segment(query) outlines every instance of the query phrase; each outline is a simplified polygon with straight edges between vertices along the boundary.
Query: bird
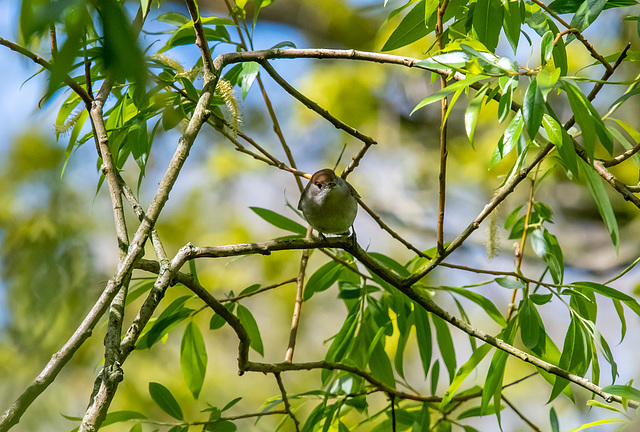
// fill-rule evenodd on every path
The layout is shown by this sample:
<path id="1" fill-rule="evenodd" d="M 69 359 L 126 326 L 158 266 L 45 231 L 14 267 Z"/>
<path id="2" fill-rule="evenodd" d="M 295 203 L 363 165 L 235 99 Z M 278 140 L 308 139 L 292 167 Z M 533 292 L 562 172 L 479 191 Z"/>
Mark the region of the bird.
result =
<path id="1" fill-rule="evenodd" d="M 334 170 L 326 168 L 314 173 L 301 195 L 298 205 L 308 223 L 324 238 L 324 234 L 343 235 L 348 235 L 357 213 L 359 195 L 348 182 L 335 174 Z"/>

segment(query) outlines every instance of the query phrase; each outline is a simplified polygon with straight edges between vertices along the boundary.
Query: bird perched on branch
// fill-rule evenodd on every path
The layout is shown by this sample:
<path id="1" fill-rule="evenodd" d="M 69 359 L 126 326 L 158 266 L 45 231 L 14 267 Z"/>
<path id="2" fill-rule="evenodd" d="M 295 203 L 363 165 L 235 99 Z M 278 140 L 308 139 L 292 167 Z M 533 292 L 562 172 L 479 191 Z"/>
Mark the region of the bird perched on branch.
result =
<path id="1" fill-rule="evenodd" d="M 332 169 L 326 168 L 314 173 L 301 195 L 297 208 L 302 211 L 307 222 L 322 235 L 326 234 L 345 235 L 349 234 L 349 230 L 352 226 L 357 213 L 359 195 L 347 181 L 337 176 Z"/>

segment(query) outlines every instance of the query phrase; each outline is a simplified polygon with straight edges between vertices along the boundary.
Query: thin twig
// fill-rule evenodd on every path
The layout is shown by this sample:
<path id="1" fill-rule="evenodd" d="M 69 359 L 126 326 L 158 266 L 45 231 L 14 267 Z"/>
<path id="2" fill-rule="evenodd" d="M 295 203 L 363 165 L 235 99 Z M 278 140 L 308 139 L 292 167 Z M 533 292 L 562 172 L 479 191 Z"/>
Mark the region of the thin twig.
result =
<path id="1" fill-rule="evenodd" d="M 277 72 L 268 61 L 265 60 L 260 62 L 260 63 L 265 70 L 273 79 L 277 83 L 292 96 L 308 108 L 322 117 L 338 129 L 342 130 L 348 134 L 363 142 L 368 147 L 377 143 L 373 138 L 364 134 L 333 116 L 324 108 L 300 92 L 290 84 L 280 75 Z"/>
<path id="2" fill-rule="evenodd" d="M 535 175 L 531 180 L 530 185 L 529 196 L 527 202 L 527 210 L 525 216 L 523 232 L 521 238 L 520 244 L 516 248 L 516 269 L 518 273 L 520 273 L 526 245 L 526 241 L 528 233 L 530 219 L 532 211 L 535 186 Z M 506 320 L 510 320 L 515 309 L 515 302 L 518 290 L 513 288 L 511 300 L 508 306 L 508 310 Z"/>
<path id="3" fill-rule="evenodd" d="M 230 302 L 230 303 L 237 302 L 243 299 L 254 296 L 279 287 L 287 284 L 296 282 L 297 278 L 292 278 L 278 283 L 263 287 L 255 291 L 245 294 L 219 300 L 221 303 L 225 303 Z"/>
<path id="4" fill-rule="evenodd" d="M 437 216 L 436 239 L 437 254 L 440 255 L 444 252 L 444 221 L 446 194 L 446 180 L 447 158 L 448 154 L 447 145 L 447 134 L 448 128 L 447 124 L 448 102 L 448 97 L 441 98 L 441 119 L 439 134 L 440 153 L 439 157 L 438 192 L 438 211 Z M 442 38 L 443 32 L 443 19 L 449 0 L 445 0 L 438 4 L 435 33 L 440 55 L 444 52 L 445 44 Z M 444 91 L 447 85 L 447 77 L 440 75 L 440 81 L 441 91 Z"/>
<path id="5" fill-rule="evenodd" d="M 281 128 L 275 111 L 262 81 L 260 74 L 258 74 L 256 80 L 259 86 L 268 112 L 272 122 L 274 132 L 278 138 L 284 151 L 290 166 L 294 169 L 297 169 L 295 160 L 288 144 L 287 143 Z M 224 0 L 229 13 L 235 24 L 237 32 L 241 41 L 241 45 L 245 51 L 249 51 L 249 47 L 245 40 L 237 15 L 228 0 Z M 300 192 L 302 192 L 303 188 L 302 183 L 299 177 L 294 176 L 296 183 Z"/>
<path id="6" fill-rule="evenodd" d="M 282 399 L 284 405 L 285 411 L 292 420 L 293 420 L 295 429 L 298 432 L 300 431 L 300 424 L 298 420 L 292 411 L 290 403 L 288 399 L 286 390 L 284 386 L 280 372 L 276 372 L 274 375 L 281 393 Z"/>
<path id="7" fill-rule="evenodd" d="M 640 141 L 634 147 L 615 157 L 611 159 L 602 162 L 603 167 L 609 167 L 617 165 L 627 160 L 640 151 Z"/>
<path id="8" fill-rule="evenodd" d="M 296 283 L 296 294 L 289 338 L 288 345 L 285 355 L 285 361 L 292 362 L 294 353 L 300 318 L 303 300 L 303 292 L 306 272 L 309 255 L 309 249 L 304 249 L 302 254 L 299 271 Z M 309 224 L 307 228 L 306 239 L 311 239 L 312 228 Z"/>
<path id="9" fill-rule="evenodd" d="M 50 26 L 49 30 L 50 38 L 51 58 L 54 59 L 58 53 L 58 48 L 56 30 L 55 25 L 53 22 Z"/>
<path id="10" fill-rule="evenodd" d="M 537 432 L 542 432 L 540 428 L 539 428 L 532 422 L 521 412 L 502 394 L 501 396 L 504 401 L 522 420 L 533 430 Z"/>
<path id="11" fill-rule="evenodd" d="M 575 36 L 585 47 L 588 50 L 592 57 L 599 61 L 606 69 L 608 72 L 613 73 L 613 69 L 612 67 L 601 54 L 599 54 L 591 44 L 587 40 L 582 34 L 581 32 L 573 28 L 570 24 L 565 21 L 557 14 L 540 0 L 532 0 L 532 2 L 538 5 L 561 24 L 568 29 L 572 30 L 572 32 Z"/>
<path id="12" fill-rule="evenodd" d="M 42 66 L 49 71 L 52 70 L 53 65 L 46 60 L 23 47 L 15 43 L 0 37 L 0 44 L 5 46 L 12 50 L 17 52 L 30 59 L 34 62 Z M 68 86 L 81 98 L 87 107 L 91 106 L 92 99 L 87 92 L 68 75 L 64 75 L 64 83 Z"/>

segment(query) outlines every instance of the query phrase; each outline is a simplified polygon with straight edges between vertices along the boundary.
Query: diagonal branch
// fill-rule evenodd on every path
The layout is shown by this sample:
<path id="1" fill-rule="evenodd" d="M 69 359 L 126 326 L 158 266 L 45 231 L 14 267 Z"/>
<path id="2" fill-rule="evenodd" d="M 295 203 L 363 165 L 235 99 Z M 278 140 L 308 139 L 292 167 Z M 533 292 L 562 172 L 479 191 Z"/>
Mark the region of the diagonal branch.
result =
<path id="1" fill-rule="evenodd" d="M 561 18 L 556 12 L 551 9 L 540 0 L 530 0 L 544 10 L 572 33 L 575 35 L 576 39 L 578 39 L 585 47 L 588 50 L 592 57 L 599 61 L 607 70 L 609 72 L 613 73 L 613 69 L 612 67 L 601 54 L 598 53 L 595 49 L 587 40 L 580 31 L 574 28 L 568 23 Z"/>
<path id="2" fill-rule="evenodd" d="M 281 372 L 275 372 L 274 375 L 281 393 L 282 400 L 286 411 L 289 416 L 293 421 L 296 432 L 300 432 L 300 425 L 298 420 L 292 411 L 290 403 L 287 396 L 286 390 L 282 381 Z"/>
<path id="3" fill-rule="evenodd" d="M 54 67 L 51 63 L 27 49 L 15 43 L 0 37 L 0 45 L 4 45 L 10 49 L 19 53 L 50 71 Z M 91 106 L 92 99 L 85 89 L 81 87 L 78 83 L 69 76 L 65 74 L 64 80 L 67 85 L 75 92 L 79 95 L 87 107 Z"/>

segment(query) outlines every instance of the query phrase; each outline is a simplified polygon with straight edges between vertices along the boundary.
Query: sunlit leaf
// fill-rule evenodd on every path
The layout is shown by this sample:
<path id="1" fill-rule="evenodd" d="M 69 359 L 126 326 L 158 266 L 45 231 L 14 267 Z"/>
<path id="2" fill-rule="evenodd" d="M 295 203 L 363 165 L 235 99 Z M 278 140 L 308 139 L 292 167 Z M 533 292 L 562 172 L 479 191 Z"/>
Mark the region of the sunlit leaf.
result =
<path id="1" fill-rule="evenodd" d="M 263 357 L 264 355 L 264 350 L 263 343 L 261 337 L 259 328 L 256 321 L 254 317 L 248 309 L 242 305 L 238 305 L 237 308 L 236 314 L 241 323 L 245 328 L 250 339 L 250 347 Z"/>
<path id="2" fill-rule="evenodd" d="M 266 221 L 275 226 L 284 230 L 290 231 L 302 235 L 306 235 L 306 228 L 300 224 L 280 214 L 268 209 L 257 207 L 248 207 L 253 211 L 259 216 Z"/>
<path id="3" fill-rule="evenodd" d="M 480 41 L 491 51 L 495 51 L 497 45 L 500 32 L 502 28 L 502 24 L 504 9 L 500 0 L 476 0 L 473 16 L 473 27 Z"/>
<path id="4" fill-rule="evenodd" d="M 629 385 L 611 385 L 603 388 L 602 387 L 602 391 L 608 393 L 627 399 L 640 402 L 640 390 L 637 389 Z"/>
<path id="5" fill-rule="evenodd" d="M 533 140 L 537 134 L 542 122 L 545 107 L 542 93 L 538 87 L 536 80 L 532 80 L 526 91 L 523 102 L 522 111 L 527 133 L 530 139 Z"/>
<path id="6" fill-rule="evenodd" d="M 502 385 L 508 354 L 501 350 L 496 350 L 492 358 L 490 366 L 486 377 L 482 395 L 481 412 L 485 414 L 491 412 L 490 403 L 493 398 L 495 404 L 501 400 Z M 516 329 L 515 320 L 511 320 L 506 327 L 501 333 L 501 338 L 507 343 L 512 343 L 514 338 Z"/>
<path id="7" fill-rule="evenodd" d="M 503 25 L 505 34 L 514 53 L 516 53 L 521 32 L 521 27 L 522 21 L 521 10 L 519 1 L 507 1 L 505 7 Z"/>
<path id="8" fill-rule="evenodd" d="M 329 261 L 318 269 L 311 275 L 306 283 L 304 290 L 303 297 L 305 301 L 309 300 L 315 293 L 324 291 L 331 287 L 339 278 L 343 268 L 340 264 L 333 261 Z"/>
<path id="9" fill-rule="evenodd" d="M 436 336 L 438 343 L 439 350 L 446 367 L 449 374 L 450 382 L 453 380 L 456 370 L 456 354 L 448 324 L 441 318 L 432 314 L 431 316 L 436 332 Z"/>
<path id="10" fill-rule="evenodd" d="M 430 325 L 427 312 L 422 307 L 417 304 L 414 304 L 414 309 L 416 332 L 417 341 L 420 358 L 425 378 L 427 377 L 431 363 L 432 353 L 432 338 Z"/>
<path id="11" fill-rule="evenodd" d="M 588 166 L 584 161 L 580 160 L 587 183 L 587 187 L 596 204 L 611 238 L 614 247 L 618 250 L 620 237 L 617 219 L 612 207 L 602 180 L 598 174 L 594 171 L 592 167 Z"/>
<path id="12" fill-rule="evenodd" d="M 425 11 L 427 0 L 420 0 L 407 14 L 402 20 L 396 29 L 392 33 L 380 51 L 391 51 L 410 44 L 422 38 L 431 32 L 433 28 L 429 29 L 425 21 Z"/>
<path id="13" fill-rule="evenodd" d="M 470 142 L 474 143 L 473 142 L 475 129 L 479 114 L 482 103 L 486 94 L 489 89 L 489 82 L 482 87 L 482 88 L 474 97 L 470 103 L 464 117 L 465 129 L 469 138 Z"/>
<path id="14" fill-rule="evenodd" d="M 459 387 L 469 375 L 469 374 L 475 370 L 480 362 L 489 352 L 493 347 L 488 344 L 484 344 L 475 350 L 467 362 L 460 367 L 446 392 L 445 393 L 440 404 L 440 409 L 443 409 L 450 401 Z"/>
<path id="15" fill-rule="evenodd" d="M 192 296 L 182 296 L 171 303 L 158 317 L 148 331 L 147 331 L 137 340 L 136 349 L 148 349 L 160 340 L 175 326 L 190 316 L 193 311 L 192 309 L 186 308 L 182 305 Z"/>
<path id="16" fill-rule="evenodd" d="M 484 296 L 469 290 L 459 287 L 442 287 L 448 291 L 452 291 L 474 302 L 483 308 L 483 309 L 495 322 L 501 326 L 506 326 L 506 321 L 496 306 L 492 303 L 490 299 Z"/>
<path id="17" fill-rule="evenodd" d="M 197 399 L 203 386 L 208 359 L 206 348 L 202 334 L 197 326 L 191 320 L 187 325 L 183 334 L 180 352 L 180 359 L 182 374 L 186 384 L 195 399 Z"/>
<path id="18" fill-rule="evenodd" d="M 109 412 L 106 417 L 102 424 L 103 427 L 114 423 L 123 422 L 131 420 L 142 419 L 148 418 L 143 414 L 135 411 L 125 410 Z"/>
<path id="19" fill-rule="evenodd" d="M 161 384 L 156 382 L 150 382 L 148 387 L 150 395 L 156 403 L 165 413 L 178 420 L 183 420 L 183 413 L 177 401 L 168 388 Z"/>
<path id="20" fill-rule="evenodd" d="M 527 348 L 532 349 L 544 342 L 545 332 L 545 328 L 542 320 L 533 302 L 528 297 L 523 299 L 520 305 L 518 313 L 518 320 L 520 327 L 520 331 L 522 342 Z"/>

